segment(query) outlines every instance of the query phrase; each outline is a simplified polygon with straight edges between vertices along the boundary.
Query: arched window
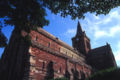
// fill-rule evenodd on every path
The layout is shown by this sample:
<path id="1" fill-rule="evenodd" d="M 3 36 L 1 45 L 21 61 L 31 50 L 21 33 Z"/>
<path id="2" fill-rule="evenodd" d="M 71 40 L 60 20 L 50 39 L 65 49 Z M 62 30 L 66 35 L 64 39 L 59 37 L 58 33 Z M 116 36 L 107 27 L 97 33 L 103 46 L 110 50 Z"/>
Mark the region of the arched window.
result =
<path id="1" fill-rule="evenodd" d="M 50 47 L 50 41 L 48 44 L 48 47 Z"/>
<path id="2" fill-rule="evenodd" d="M 35 39 L 36 42 L 38 40 L 38 36 L 36 36 Z"/>
<path id="3" fill-rule="evenodd" d="M 82 70 L 81 72 L 80 70 L 81 80 L 85 80 L 86 76 L 85 78 L 85 74 Z"/>
<path id="4" fill-rule="evenodd" d="M 45 66 L 45 62 L 43 60 L 42 65 L 42 70 L 44 70 Z"/>
<path id="5" fill-rule="evenodd" d="M 59 51 L 60 53 L 60 49 L 59 47 Z"/>
<path id="6" fill-rule="evenodd" d="M 59 68 L 60 74 L 62 72 L 61 69 L 61 65 Z"/>
<path id="7" fill-rule="evenodd" d="M 66 50 L 66 54 L 67 56 L 67 52 Z"/>

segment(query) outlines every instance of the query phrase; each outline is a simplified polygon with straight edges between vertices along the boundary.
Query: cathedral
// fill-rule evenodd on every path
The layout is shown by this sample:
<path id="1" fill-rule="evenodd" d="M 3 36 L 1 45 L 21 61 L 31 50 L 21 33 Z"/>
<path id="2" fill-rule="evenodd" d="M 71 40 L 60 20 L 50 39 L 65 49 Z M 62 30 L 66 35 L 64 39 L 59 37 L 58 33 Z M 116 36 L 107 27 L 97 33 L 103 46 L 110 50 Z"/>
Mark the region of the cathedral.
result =
<path id="1" fill-rule="evenodd" d="M 20 32 L 17 31 L 17 29 L 14 29 L 11 36 L 9 43 L 5 49 L 0 61 L 0 79 L 3 80 L 49 80 L 57 78 L 65 77 L 69 79 L 70 80 L 84 80 L 95 72 L 98 71 L 105 69 L 107 69 L 113 67 L 117 67 L 117 66 L 110 44 L 107 43 L 106 45 L 93 49 L 92 50 L 90 40 L 88 37 L 85 32 L 86 31 L 83 31 L 81 26 L 79 22 L 78 21 L 77 29 L 75 37 L 72 38 L 72 47 L 65 43 L 59 39 L 41 28 L 39 28 L 36 30 L 31 30 L 30 33 L 25 32 L 24 30 Z"/>

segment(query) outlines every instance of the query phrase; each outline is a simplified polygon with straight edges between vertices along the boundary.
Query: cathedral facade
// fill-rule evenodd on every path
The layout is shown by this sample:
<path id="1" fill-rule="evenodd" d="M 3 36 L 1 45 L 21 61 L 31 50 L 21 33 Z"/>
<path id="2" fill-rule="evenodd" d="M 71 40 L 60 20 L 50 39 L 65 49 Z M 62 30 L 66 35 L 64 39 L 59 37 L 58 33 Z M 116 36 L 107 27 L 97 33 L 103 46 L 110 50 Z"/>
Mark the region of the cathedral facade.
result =
<path id="1" fill-rule="evenodd" d="M 12 35 L 10 41 L 3 54 L 0 63 L 0 76 L 1 80 L 50 80 L 54 78 L 66 77 L 70 80 L 84 80 L 92 74 L 93 72 L 117 66 L 113 55 L 112 50 L 109 44 L 107 44 L 104 46 L 98 48 L 92 49 L 91 48 L 90 40 L 82 29 L 80 24 L 78 21 L 77 31 L 75 37 L 72 38 L 72 43 L 73 47 L 72 47 L 60 40 L 56 37 L 47 32 L 41 28 L 40 28 L 36 30 L 30 30 L 32 31 L 28 34 L 27 32 L 23 31 L 19 34 L 16 29 L 12 32 Z M 29 40 L 25 40 L 25 37 L 29 38 L 26 36 L 28 36 L 32 37 Z M 28 46 L 28 42 L 30 41 L 30 43 Z"/>

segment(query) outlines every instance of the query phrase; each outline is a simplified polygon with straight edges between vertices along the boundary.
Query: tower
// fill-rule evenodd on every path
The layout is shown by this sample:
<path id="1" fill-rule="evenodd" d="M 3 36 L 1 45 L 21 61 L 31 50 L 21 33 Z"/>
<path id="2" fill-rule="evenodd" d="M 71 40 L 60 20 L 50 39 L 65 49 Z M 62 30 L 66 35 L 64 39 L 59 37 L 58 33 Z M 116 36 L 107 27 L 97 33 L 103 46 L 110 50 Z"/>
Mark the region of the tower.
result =
<path id="1" fill-rule="evenodd" d="M 90 40 L 86 35 L 85 31 L 82 30 L 81 26 L 79 21 L 78 20 L 77 31 L 75 37 L 72 38 L 72 46 L 81 53 L 85 55 L 86 55 L 91 48 L 90 41 Z"/>

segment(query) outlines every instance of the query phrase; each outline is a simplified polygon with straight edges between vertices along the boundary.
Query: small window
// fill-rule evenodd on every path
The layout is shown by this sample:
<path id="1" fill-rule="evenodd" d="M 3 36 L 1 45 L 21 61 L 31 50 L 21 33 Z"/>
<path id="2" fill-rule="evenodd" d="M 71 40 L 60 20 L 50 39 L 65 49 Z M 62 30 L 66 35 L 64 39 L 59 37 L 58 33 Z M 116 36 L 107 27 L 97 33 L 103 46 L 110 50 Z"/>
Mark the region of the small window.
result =
<path id="1" fill-rule="evenodd" d="M 61 74 L 61 67 L 59 67 L 59 70 Z"/>
<path id="2" fill-rule="evenodd" d="M 66 54 L 67 56 L 67 51 Z"/>
<path id="3" fill-rule="evenodd" d="M 38 36 L 36 36 L 35 39 L 36 42 L 38 40 Z"/>
<path id="4" fill-rule="evenodd" d="M 45 66 L 45 62 L 42 62 L 42 70 L 44 70 Z"/>
<path id="5" fill-rule="evenodd" d="M 59 51 L 60 53 L 60 49 L 59 47 Z"/>
<path id="6" fill-rule="evenodd" d="M 50 41 L 48 44 L 48 47 L 50 47 Z"/>

